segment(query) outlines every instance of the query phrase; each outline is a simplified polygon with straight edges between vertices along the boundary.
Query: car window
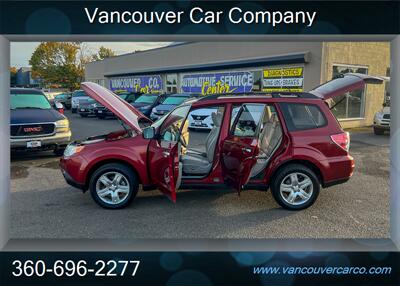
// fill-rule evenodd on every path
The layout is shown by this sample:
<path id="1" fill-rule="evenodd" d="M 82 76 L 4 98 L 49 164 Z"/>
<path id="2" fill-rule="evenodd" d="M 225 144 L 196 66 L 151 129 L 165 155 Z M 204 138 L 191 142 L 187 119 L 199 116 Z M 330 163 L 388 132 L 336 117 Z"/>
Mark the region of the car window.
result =
<path id="1" fill-rule="evenodd" d="M 134 102 L 137 103 L 146 103 L 150 104 L 155 102 L 158 96 L 156 95 L 148 95 L 144 94 L 146 95 L 142 95 L 135 100 Z"/>
<path id="2" fill-rule="evenodd" d="M 281 108 L 286 122 L 287 127 L 289 131 L 293 131 L 311 129 L 318 128 L 326 125 L 327 123 L 326 119 L 320 109 L 317 105 L 306 104 L 294 103 L 279 103 Z"/>
<path id="3" fill-rule="evenodd" d="M 184 101 L 187 99 L 189 98 L 187 97 L 180 96 L 182 97 L 180 97 L 170 96 L 168 97 L 161 103 L 164 104 L 179 105 Z"/>
<path id="4" fill-rule="evenodd" d="M 264 113 L 265 105 L 263 104 L 244 104 L 238 107 L 236 106 L 233 107 L 231 118 L 231 123 L 232 127 L 231 130 L 231 134 L 235 136 L 246 137 L 251 137 L 255 136 L 258 132 L 259 126 Z"/>
<path id="5" fill-rule="evenodd" d="M 11 94 L 10 101 L 10 108 L 13 109 L 23 109 L 27 108 L 36 109 L 48 109 L 52 108 L 48 100 L 44 95 L 36 94 Z"/>
<path id="6" fill-rule="evenodd" d="M 160 136 L 162 140 L 169 141 L 178 141 L 180 132 L 180 130 L 188 112 L 189 112 L 190 106 L 191 105 L 187 105 L 177 108 L 169 114 L 163 122 L 163 123 L 160 130 Z"/>

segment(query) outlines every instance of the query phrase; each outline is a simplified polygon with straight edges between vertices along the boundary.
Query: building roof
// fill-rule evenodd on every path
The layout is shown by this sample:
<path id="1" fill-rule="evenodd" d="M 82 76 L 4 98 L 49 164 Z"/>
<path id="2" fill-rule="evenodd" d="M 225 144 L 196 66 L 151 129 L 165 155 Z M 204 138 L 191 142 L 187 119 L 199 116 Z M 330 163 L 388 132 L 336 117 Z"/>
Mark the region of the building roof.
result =
<path id="1" fill-rule="evenodd" d="M 174 67 L 159 67 L 155 68 L 138 70 L 138 69 L 127 70 L 122 72 L 112 73 L 105 73 L 104 76 L 107 77 L 123 76 L 160 73 L 177 72 L 206 71 L 222 69 L 242 68 L 249 67 L 253 67 L 269 65 L 289 64 L 300 63 L 304 63 L 309 62 L 310 58 L 310 51 L 302 51 L 304 52 L 286 54 L 270 56 L 266 57 L 256 57 L 236 60 L 198 64 Z"/>

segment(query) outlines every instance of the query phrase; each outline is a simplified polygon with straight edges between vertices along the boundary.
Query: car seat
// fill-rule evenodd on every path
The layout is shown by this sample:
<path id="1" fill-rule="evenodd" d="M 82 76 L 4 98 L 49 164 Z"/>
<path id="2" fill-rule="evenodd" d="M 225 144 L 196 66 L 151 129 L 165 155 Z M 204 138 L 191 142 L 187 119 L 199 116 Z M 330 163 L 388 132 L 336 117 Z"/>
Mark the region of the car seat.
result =
<path id="1" fill-rule="evenodd" d="M 250 177 L 253 177 L 257 175 L 263 170 L 265 169 L 272 155 L 279 145 L 281 141 L 282 135 L 282 131 L 279 119 L 276 113 L 271 113 L 268 106 L 264 118 L 264 122 L 262 131 L 259 137 L 259 157 L 256 163 L 253 167 L 251 171 Z"/>
<path id="2" fill-rule="evenodd" d="M 183 173 L 187 175 L 204 175 L 208 173 L 211 169 L 213 162 L 215 150 L 216 145 L 218 141 L 219 133 L 220 128 L 222 119 L 222 113 L 211 113 L 212 120 L 214 125 L 207 137 L 205 142 L 206 152 L 204 153 L 197 152 L 189 149 L 187 150 L 186 154 L 182 155 L 181 160 L 183 167 Z"/>

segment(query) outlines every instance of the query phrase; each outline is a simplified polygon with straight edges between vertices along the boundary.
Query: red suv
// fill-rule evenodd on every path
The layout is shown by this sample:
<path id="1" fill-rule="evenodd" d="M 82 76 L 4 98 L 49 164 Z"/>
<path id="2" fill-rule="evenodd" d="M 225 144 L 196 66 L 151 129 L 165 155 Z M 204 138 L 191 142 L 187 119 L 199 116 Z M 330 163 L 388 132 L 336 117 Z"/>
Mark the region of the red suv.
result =
<path id="1" fill-rule="evenodd" d="M 285 93 L 234 95 L 214 95 L 187 101 L 144 129 L 139 123 L 149 120 L 128 103 L 105 88 L 93 83 L 82 83 L 82 87 L 87 94 L 116 114 L 123 124 L 125 130 L 89 138 L 85 141 L 71 143 L 66 149 L 60 163 L 63 175 L 69 184 L 85 191 L 89 190 L 96 203 L 103 207 L 115 209 L 127 206 L 136 197 L 140 184 L 144 190 L 157 188 L 175 203 L 177 189 L 222 188 L 232 187 L 239 193 L 244 189 L 271 189 L 274 199 L 284 208 L 298 210 L 311 206 L 315 201 L 321 188 L 345 182 L 352 176 L 355 165 L 353 159 L 349 154 L 349 134 L 343 131 L 330 109 L 329 105 L 333 98 L 354 90 L 364 88 L 366 83 L 382 83 L 380 78 L 359 74 L 348 74 L 328 82 L 306 93 Z M 191 113 L 200 109 L 212 110 L 212 128 L 209 133 L 190 131 L 188 127 L 188 119 Z"/>

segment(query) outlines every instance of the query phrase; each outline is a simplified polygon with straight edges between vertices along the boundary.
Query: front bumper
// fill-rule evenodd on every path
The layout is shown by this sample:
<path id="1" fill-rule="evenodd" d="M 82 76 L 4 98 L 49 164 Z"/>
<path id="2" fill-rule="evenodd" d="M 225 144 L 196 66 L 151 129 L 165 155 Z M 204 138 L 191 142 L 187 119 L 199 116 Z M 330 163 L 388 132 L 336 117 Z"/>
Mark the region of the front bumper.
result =
<path id="1" fill-rule="evenodd" d="M 64 169 L 61 169 L 62 174 L 64 178 L 68 184 L 83 191 L 86 191 L 87 188 L 86 187 L 84 184 L 79 183 L 72 178 Z"/>
<path id="2" fill-rule="evenodd" d="M 92 114 L 94 115 L 95 113 L 93 109 L 87 108 L 83 108 L 79 107 L 77 110 L 79 114 L 87 114 L 91 115 Z"/>
<path id="3" fill-rule="evenodd" d="M 390 131 L 390 124 L 380 125 L 382 124 L 375 124 L 374 123 L 373 128 L 387 131 Z"/>
<path id="4" fill-rule="evenodd" d="M 50 149 L 45 147 L 52 147 L 57 148 L 61 146 L 65 147 L 65 146 L 69 144 L 71 137 L 71 131 L 67 132 L 59 133 L 55 133 L 54 135 L 40 137 L 36 136 L 37 137 L 10 138 L 10 143 L 11 149 L 27 149 L 31 150 L 42 149 L 47 148 L 45 149 Z M 35 148 L 29 148 L 27 147 L 27 143 L 32 141 L 40 141 L 41 143 L 41 147 Z"/>

